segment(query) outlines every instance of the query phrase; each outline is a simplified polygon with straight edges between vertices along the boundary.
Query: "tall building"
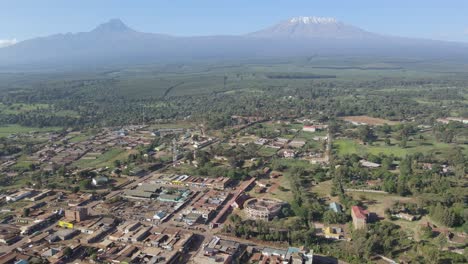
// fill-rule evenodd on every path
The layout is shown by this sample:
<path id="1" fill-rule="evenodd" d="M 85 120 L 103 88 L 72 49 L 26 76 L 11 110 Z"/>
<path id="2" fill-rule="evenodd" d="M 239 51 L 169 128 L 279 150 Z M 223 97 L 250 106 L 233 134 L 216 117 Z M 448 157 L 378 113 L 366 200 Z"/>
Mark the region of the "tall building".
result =
<path id="1" fill-rule="evenodd" d="M 79 222 L 86 220 L 88 216 L 88 212 L 87 208 L 83 207 L 75 207 L 64 211 L 66 212 L 65 213 L 65 217 L 68 221 L 72 221 Z"/>

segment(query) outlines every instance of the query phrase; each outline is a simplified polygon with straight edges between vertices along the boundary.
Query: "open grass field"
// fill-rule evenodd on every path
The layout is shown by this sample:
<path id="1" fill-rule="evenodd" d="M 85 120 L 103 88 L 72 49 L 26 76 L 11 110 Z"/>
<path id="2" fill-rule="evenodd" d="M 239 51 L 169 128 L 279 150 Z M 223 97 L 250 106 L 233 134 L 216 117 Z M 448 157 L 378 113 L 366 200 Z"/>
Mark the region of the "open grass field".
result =
<path id="1" fill-rule="evenodd" d="M 240 144 L 247 144 L 253 142 L 257 139 L 258 139 L 258 137 L 251 135 L 246 135 L 248 136 L 244 136 L 236 137 L 235 142 L 238 142 Z"/>
<path id="2" fill-rule="evenodd" d="M 128 156 L 131 153 L 127 151 L 126 150 L 118 148 L 113 148 L 104 153 L 93 160 L 89 160 L 81 159 L 77 161 L 73 164 L 80 168 L 107 167 L 112 167 L 113 165 L 113 161 L 118 160 L 125 160 Z"/>
<path id="3" fill-rule="evenodd" d="M 0 103 L 0 114 L 10 114 L 25 113 L 25 112 L 49 108 L 49 104 L 21 104 L 17 103 L 9 105 L 6 105 L 2 103 Z"/>
<path id="4" fill-rule="evenodd" d="M 10 114 L 24 114 L 29 112 L 40 113 L 43 115 L 49 116 L 51 115 L 69 117 L 79 117 L 79 114 L 77 112 L 70 110 L 54 110 L 52 106 L 48 104 L 36 103 L 30 104 L 22 103 L 18 103 L 7 105 L 0 103 L 0 115 L 3 114 L 7 115 Z"/>
<path id="5" fill-rule="evenodd" d="M 390 208 L 394 203 L 398 201 L 403 202 L 412 202 L 414 198 L 408 197 L 403 197 L 396 195 L 381 193 L 375 193 L 361 192 L 355 191 L 357 192 L 347 192 L 347 196 L 348 195 L 352 196 L 354 200 L 361 200 L 364 206 L 366 206 L 369 211 L 375 213 L 380 217 L 384 217 L 385 213 L 385 209 Z"/>
<path id="6" fill-rule="evenodd" d="M 27 186 L 28 185 L 26 184 L 31 182 L 29 177 L 25 176 L 16 176 L 18 177 L 14 177 L 12 182 L 7 185 L 0 185 L 0 191 L 7 190 L 17 190 L 23 188 Z"/>
<path id="7" fill-rule="evenodd" d="M 357 140 L 349 139 L 338 139 L 333 141 L 333 145 L 339 155 L 357 154 L 361 156 L 368 154 L 372 154 L 377 155 L 381 153 L 388 155 L 393 155 L 399 157 L 403 157 L 409 154 L 420 153 L 429 154 L 431 153 L 439 155 L 442 157 L 448 157 L 451 151 L 457 146 L 463 147 L 465 154 L 468 154 L 468 148 L 466 145 L 437 142 L 433 137 L 425 133 L 425 139 L 421 140 L 416 138 L 412 141 L 408 141 L 407 147 L 403 148 L 398 145 L 398 141 L 391 139 L 391 145 L 387 146 L 381 141 L 374 142 L 372 145 L 366 145 L 360 144 Z"/>
<path id="8" fill-rule="evenodd" d="M 19 157 L 16 164 L 12 166 L 13 168 L 20 169 L 28 169 L 31 164 L 33 164 L 33 162 L 28 160 L 26 155 L 22 155 L 24 156 Z"/>
<path id="9" fill-rule="evenodd" d="M 314 137 L 320 137 L 327 136 L 327 131 L 323 130 L 323 131 L 310 132 L 304 131 L 299 132 L 298 136 L 296 137 L 301 138 L 308 140 L 313 140 Z"/>
<path id="10" fill-rule="evenodd" d="M 75 136 L 68 141 L 71 143 L 76 143 L 84 141 L 88 139 L 89 137 L 89 136 L 85 134 L 82 134 Z"/>
<path id="11" fill-rule="evenodd" d="M 365 146 L 352 139 L 338 139 L 333 142 L 334 149 L 337 149 L 339 155 L 347 155 L 356 154 L 362 156 L 369 153 L 373 154 L 377 154 L 382 153 L 388 155 L 394 155 L 400 157 L 402 157 L 408 154 L 408 151 L 399 147 L 393 147 L 395 148 L 389 147 L 369 146 L 367 145 Z"/>
<path id="12" fill-rule="evenodd" d="M 311 191 L 315 193 L 320 197 L 326 197 L 330 195 L 332 184 L 331 180 L 327 181 L 321 182 L 315 186 L 313 186 Z"/>
<path id="13" fill-rule="evenodd" d="M 267 146 L 263 146 L 259 149 L 258 153 L 260 156 L 265 157 L 270 157 L 276 154 L 278 150 L 279 149 L 272 148 Z"/>
<path id="14" fill-rule="evenodd" d="M 289 189 L 291 188 L 290 181 L 290 171 L 286 171 L 277 179 L 271 181 L 277 182 L 278 186 L 272 192 L 267 193 L 269 197 L 280 199 L 288 202 L 292 202 L 294 197 L 293 192 Z M 288 159 L 282 159 L 277 161 L 281 164 L 285 165 L 289 168 L 303 168 L 305 169 L 310 167 L 311 163 L 307 161 L 302 160 Z"/>
<path id="15" fill-rule="evenodd" d="M 57 131 L 61 129 L 62 128 L 56 127 L 46 127 L 42 128 L 32 127 L 28 127 L 17 125 L 3 125 L 5 126 L 0 126 L 0 137 L 6 137 L 11 135 L 14 134 L 28 133 L 35 132 L 48 132 Z"/>
<path id="16" fill-rule="evenodd" d="M 279 199 L 288 202 L 292 202 L 293 200 L 293 193 L 290 189 L 290 184 L 289 180 L 286 175 L 285 177 L 284 175 L 274 179 L 270 180 L 270 184 L 276 187 L 270 187 L 266 193 L 257 193 L 255 192 L 255 188 L 248 193 L 250 196 L 255 197 L 266 197 Z"/>
<path id="17" fill-rule="evenodd" d="M 288 123 L 283 123 L 268 121 L 270 122 L 265 122 L 261 124 L 266 128 L 274 130 L 275 129 L 294 129 L 298 130 L 302 128 L 303 126 L 302 124 L 296 123 L 292 123 L 286 124 Z"/>

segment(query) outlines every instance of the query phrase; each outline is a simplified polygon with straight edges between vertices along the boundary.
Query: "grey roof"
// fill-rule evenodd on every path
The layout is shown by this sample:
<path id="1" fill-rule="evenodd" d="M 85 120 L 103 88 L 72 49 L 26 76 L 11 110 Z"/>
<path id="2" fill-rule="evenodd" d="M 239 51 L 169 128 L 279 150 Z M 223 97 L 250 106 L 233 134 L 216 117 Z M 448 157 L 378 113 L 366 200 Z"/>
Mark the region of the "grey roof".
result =
<path id="1" fill-rule="evenodd" d="M 188 214 L 185 218 L 186 220 L 191 221 L 195 221 L 199 219 L 201 215 L 199 214 L 193 213 Z"/>
<path id="2" fill-rule="evenodd" d="M 42 253 L 41 256 L 45 257 L 49 257 L 53 256 L 59 252 L 61 252 L 57 249 L 51 248 L 50 249 Z"/>
<path id="3" fill-rule="evenodd" d="M 153 193 L 149 192 L 142 191 L 136 190 L 125 190 L 124 195 L 127 196 L 137 197 L 146 198 L 151 198 L 153 195 Z"/>
<path id="4" fill-rule="evenodd" d="M 159 185 L 151 184 L 144 184 L 139 186 L 135 189 L 138 191 L 149 192 L 154 193 L 160 189 L 161 187 Z"/>

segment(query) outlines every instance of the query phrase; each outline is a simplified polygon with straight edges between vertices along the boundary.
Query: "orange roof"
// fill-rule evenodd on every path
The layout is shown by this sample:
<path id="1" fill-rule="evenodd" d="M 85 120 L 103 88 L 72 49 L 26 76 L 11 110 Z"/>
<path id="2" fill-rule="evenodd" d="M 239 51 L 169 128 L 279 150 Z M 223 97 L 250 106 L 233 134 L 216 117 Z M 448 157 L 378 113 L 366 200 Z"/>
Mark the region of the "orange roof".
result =
<path id="1" fill-rule="evenodd" d="M 367 210 L 365 210 L 358 206 L 352 206 L 352 210 L 354 214 L 357 218 L 366 219 L 367 219 L 368 214 L 369 214 Z"/>

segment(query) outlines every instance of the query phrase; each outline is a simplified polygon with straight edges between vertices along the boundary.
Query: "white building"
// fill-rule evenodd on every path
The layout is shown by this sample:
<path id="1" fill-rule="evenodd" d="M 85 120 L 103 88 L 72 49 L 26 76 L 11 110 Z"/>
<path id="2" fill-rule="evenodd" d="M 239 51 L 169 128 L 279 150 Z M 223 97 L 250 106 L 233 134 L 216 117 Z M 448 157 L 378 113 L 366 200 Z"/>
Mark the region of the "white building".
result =
<path id="1" fill-rule="evenodd" d="M 23 199 L 27 197 L 32 194 L 32 191 L 20 191 L 11 195 L 7 195 L 6 197 L 6 201 L 9 202 L 15 202 Z"/>
<path id="2" fill-rule="evenodd" d="M 92 185 L 97 186 L 104 185 L 108 183 L 108 178 L 104 176 L 99 176 L 92 179 Z"/>
<path id="3" fill-rule="evenodd" d="M 296 156 L 296 152 L 292 150 L 284 150 L 283 153 L 283 157 L 286 158 L 294 158 Z"/>
<path id="4" fill-rule="evenodd" d="M 359 161 L 361 165 L 362 166 L 368 168 L 377 168 L 381 166 L 380 164 L 372 162 L 365 160 L 361 160 Z"/>
<path id="5" fill-rule="evenodd" d="M 258 145 L 266 145 L 264 144 L 268 143 L 268 139 L 262 138 L 260 138 L 254 141 L 254 143 Z"/>
<path id="6" fill-rule="evenodd" d="M 309 126 L 305 125 L 304 127 L 303 125 L 303 131 L 306 132 L 315 132 L 323 130 L 327 128 L 329 126 L 325 125 L 313 125 Z"/>

